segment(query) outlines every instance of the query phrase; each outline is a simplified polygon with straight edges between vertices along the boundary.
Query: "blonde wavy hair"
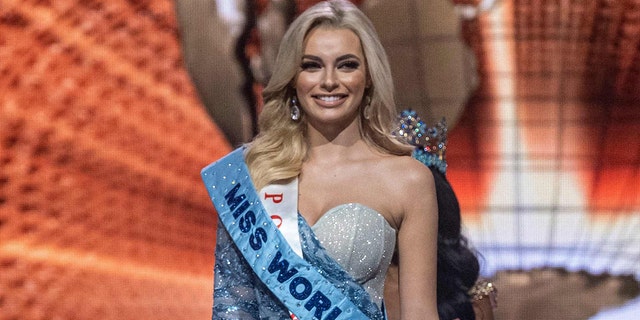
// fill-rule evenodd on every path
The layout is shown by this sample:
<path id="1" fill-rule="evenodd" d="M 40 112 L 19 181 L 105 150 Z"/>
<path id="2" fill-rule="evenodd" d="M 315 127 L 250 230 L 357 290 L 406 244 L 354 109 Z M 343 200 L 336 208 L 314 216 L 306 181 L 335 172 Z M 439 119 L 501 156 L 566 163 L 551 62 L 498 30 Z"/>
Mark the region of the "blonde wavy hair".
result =
<path id="1" fill-rule="evenodd" d="M 245 158 L 257 190 L 269 184 L 288 181 L 298 176 L 308 151 L 306 136 L 307 121 L 303 112 L 299 121 L 292 121 L 290 114 L 291 99 L 295 96 L 295 81 L 302 59 L 306 35 L 318 26 L 352 30 L 360 39 L 368 69 L 371 85 L 364 93 L 370 97 L 368 119 L 364 115 L 364 107 L 360 107 L 360 132 L 367 143 L 383 153 L 398 155 L 409 155 L 413 147 L 402 143 L 392 136 L 391 132 L 396 115 L 393 82 L 387 56 L 369 19 L 352 3 L 342 0 L 331 0 L 317 4 L 305 11 L 290 25 L 281 42 L 271 78 L 263 92 L 264 106 L 258 121 L 259 133 L 246 149 Z"/>

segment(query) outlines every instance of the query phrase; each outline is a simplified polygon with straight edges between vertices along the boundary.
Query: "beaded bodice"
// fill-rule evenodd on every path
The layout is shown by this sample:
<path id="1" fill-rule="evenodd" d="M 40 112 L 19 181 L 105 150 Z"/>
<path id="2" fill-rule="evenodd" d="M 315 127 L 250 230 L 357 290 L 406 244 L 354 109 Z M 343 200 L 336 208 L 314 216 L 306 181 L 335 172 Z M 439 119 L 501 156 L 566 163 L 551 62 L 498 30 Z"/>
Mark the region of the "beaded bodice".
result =
<path id="1" fill-rule="evenodd" d="M 329 255 L 367 291 L 375 303 L 380 305 L 382 301 L 386 273 L 394 251 L 396 239 L 396 231 L 389 224 L 384 217 L 374 210 L 361 204 L 351 203 L 338 206 L 325 213 L 311 228 Z"/>

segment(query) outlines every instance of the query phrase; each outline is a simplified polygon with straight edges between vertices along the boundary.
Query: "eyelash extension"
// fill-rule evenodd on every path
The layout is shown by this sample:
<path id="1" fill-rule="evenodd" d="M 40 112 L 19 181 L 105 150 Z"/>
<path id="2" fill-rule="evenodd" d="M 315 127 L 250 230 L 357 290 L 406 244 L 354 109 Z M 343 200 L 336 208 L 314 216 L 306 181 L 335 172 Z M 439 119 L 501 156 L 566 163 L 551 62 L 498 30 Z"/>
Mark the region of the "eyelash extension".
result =
<path id="1" fill-rule="evenodd" d="M 338 64 L 338 68 L 358 69 L 360 67 L 360 63 L 356 61 L 348 61 Z M 321 68 L 321 66 L 319 63 L 311 61 L 306 61 L 308 62 L 302 62 L 300 66 L 300 68 L 304 70 L 308 69 Z"/>
<path id="2" fill-rule="evenodd" d="M 359 68 L 360 65 L 361 64 L 356 61 L 347 61 L 341 64 L 340 63 L 340 67 L 344 67 L 352 69 L 356 69 Z"/>
<path id="3" fill-rule="evenodd" d="M 308 62 L 302 62 L 300 66 L 303 70 L 314 68 L 318 68 L 321 66 L 316 62 L 306 61 Z"/>

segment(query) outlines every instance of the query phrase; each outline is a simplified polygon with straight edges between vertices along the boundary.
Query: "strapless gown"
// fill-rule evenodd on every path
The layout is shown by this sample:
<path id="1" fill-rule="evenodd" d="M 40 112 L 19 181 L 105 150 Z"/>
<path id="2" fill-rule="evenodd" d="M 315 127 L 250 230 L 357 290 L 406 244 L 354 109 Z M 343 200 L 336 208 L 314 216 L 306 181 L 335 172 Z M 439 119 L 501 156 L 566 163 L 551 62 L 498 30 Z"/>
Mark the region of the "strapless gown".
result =
<path id="1" fill-rule="evenodd" d="M 377 305 L 381 306 L 383 295 L 385 277 L 394 251 L 396 239 L 396 231 L 389 224 L 384 217 L 374 210 L 361 204 L 351 203 L 338 206 L 325 213 L 311 228 L 320 242 L 327 252 L 357 283 L 361 284 Z"/>
<path id="2" fill-rule="evenodd" d="M 344 204 L 330 210 L 311 228 L 300 214 L 298 218 L 299 232 L 304 258 L 312 265 L 318 268 L 329 281 L 352 300 L 355 305 L 372 319 L 382 319 L 381 307 L 384 287 L 384 280 L 395 246 L 396 232 L 379 213 L 365 206 L 357 204 Z M 289 319 L 289 314 L 287 309 L 256 276 L 231 239 L 225 228 L 219 227 L 217 233 L 214 298 L 212 319 Z"/>

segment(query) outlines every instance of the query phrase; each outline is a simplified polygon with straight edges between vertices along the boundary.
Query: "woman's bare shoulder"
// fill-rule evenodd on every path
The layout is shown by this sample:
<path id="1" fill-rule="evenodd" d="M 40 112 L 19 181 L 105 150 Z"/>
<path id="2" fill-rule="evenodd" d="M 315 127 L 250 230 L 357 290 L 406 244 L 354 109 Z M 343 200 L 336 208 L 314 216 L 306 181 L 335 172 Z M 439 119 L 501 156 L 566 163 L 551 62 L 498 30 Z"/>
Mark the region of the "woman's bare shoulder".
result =
<path id="1" fill-rule="evenodd" d="M 389 207 L 389 211 L 393 213 L 394 220 L 399 224 L 409 214 L 416 212 L 424 213 L 435 200 L 435 185 L 433 175 L 427 166 L 409 156 L 393 156 L 385 160 L 384 170 L 380 170 L 381 178 L 378 183 L 382 183 L 386 192 L 385 202 Z"/>
<path id="2" fill-rule="evenodd" d="M 433 176 L 429 168 L 417 160 L 409 156 L 395 156 L 387 158 L 385 166 L 386 167 L 385 174 L 389 180 L 395 182 L 396 187 L 407 188 L 429 188 L 433 183 Z"/>

